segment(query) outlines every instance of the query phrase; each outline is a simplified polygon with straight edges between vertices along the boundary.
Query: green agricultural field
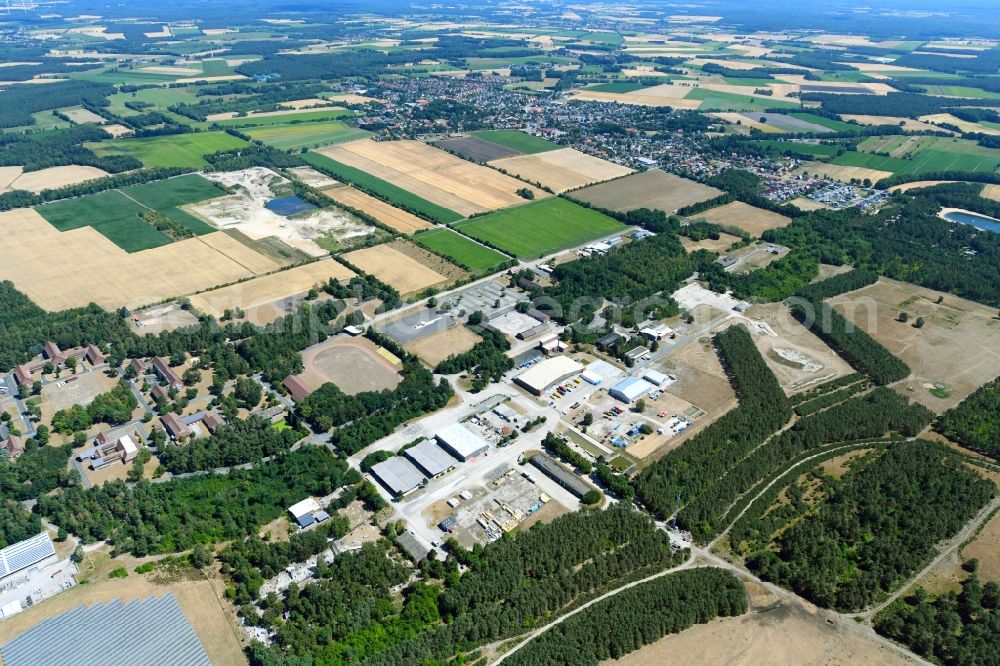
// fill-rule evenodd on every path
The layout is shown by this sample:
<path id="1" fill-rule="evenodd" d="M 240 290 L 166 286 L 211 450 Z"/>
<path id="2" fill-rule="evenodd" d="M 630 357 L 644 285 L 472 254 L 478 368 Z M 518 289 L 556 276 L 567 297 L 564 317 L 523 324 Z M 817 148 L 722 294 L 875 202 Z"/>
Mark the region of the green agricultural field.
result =
<path id="1" fill-rule="evenodd" d="M 836 120 L 813 114 L 804 112 L 790 112 L 790 116 L 798 119 L 828 128 L 836 132 L 848 132 L 855 133 L 862 129 L 860 125 L 854 125 L 838 120 Z"/>
<path id="2" fill-rule="evenodd" d="M 121 155 L 133 156 L 149 167 L 178 167 L 203 168 L 209 165 L 202 157 L 216 152 L 236 149 L 249 145 L 243 139 L 221 132 L 199 132 L 184 134 L 137 138 L 125 138 L 86 144 L 87 147 L 100 156 Z"/>
<path id="3" fill-rule="evenodd" d="M 611 235 L 624 230 L 626 226 L 603 214 L 557 197 L 552 197 L 468 220 L 454 226 L 467 235 L 495 246 L 506 252 L 521 257 L 538 257 Z"/>
<path id="4" fill-rule="evenodd" d="M 979 88 L 962 86 L 948 85 L 924 85 L 923 88 L 925 92 L 931 95 L 977 99 L 1000 99 L 1000 93 L 991 92 Z"/>
<path id="5" fill-rule="evenodd" d="M 463 219 L 461 214 L 428 201 L 404 189 L 361 170 L 341 163 L 314 152 L 309 152 L 301 156 L 307 163 L 339 180 L 347 182 L 404 210 L 414 211 L 440 223 L 449 223 Z"/>
<path id="6" fill-rule="evenodd" d="M 242 130 L 243 132 L 269 146 L 283 150 L 293 150 L 310 147 L 317 147 L 366 138 L 372 133 L 348 125 L 341 121 L 333 120 L 325 122 L 309 122 L 286 124 L 275 124 Z"/>
<path id="7" fill-rule="evenodd" d="M 757 143 L 776 153 L 783 153 L 789 150 L 801 154 L 811 155 L 817 158 L 830 158 L 836 155 L 841 146 L 837 146 L 814 144 L 808 144 L 785 141 L 771 140 L 765 140 Z"/>
<path id="8" fill-rule="evenodd" d="M 65 231 L 90 226 L 127 252 L 136 252 L 169 244 L 173 240 L 146 222 L 141 216 L 147 209 L 116 190 L 46 204 L 36 209 L 48 222 L 61 231 Z"/>
<path id="9" fill-rule="evenodd" d="M 217 125 L 236 128 L 247 127 L 259 127 L 277 125 L 285 125 L 338 120 L 345 116 L 352 116 L 353 112 L 340 108 L 331 108 L 303 111 L 298 113 L 277 115 L 239 117 L 226 120 L 214 121 Z"/>
<path id="10" fill-rule="evenodd" d="M 227 195 L 225 191 L 210 181 L 197 174 L 186 174 L 177 177 L 124 188 L 120 190 L 129 197 L 149 208 L 162 210 Z"/>
<path id="11" fill-rule="evenodd" d="M 799 108 L 799 104 L 777 100 L 773 100 L 766 96 L 739 95 L 733 93 L 714 91 L 698 87 L 693 89 L 685 97 L 686 99 L 703 100 L 698 110 L 705 111 L 763 111 L 768 109 L 785 108 Z"/>
<path id="12" fill-rule="evenodd" d="M 605 83 L 592 86 L 585 89 L 590 91 L 611 93 L 618 94 L 623 94 L 633 92 L 647 88 L 648 85 L 630 81 L 615 81 L 617 82 Z"/>
<path id="13" fill-rule="evenodd" d="M 475 132 L 472 134 L 479 138 L 520 152 L 524 154 L 534 154 L 562 148 L 558 144 L 515 130 L 492 130 Z"/>
<path id="14" fill-rule="evenodd" d="M 847 166 L 856 166 L 908 175 L 945 171 L 956 171 L 994 173 L 1000 165 L 1000 157 L 949 152 L 933 149 L 924 149 L 905 159 L 862 152 L 849 151 L 831 161 L 832 164 Z"/>
<path id="15" fill-rule="evenodd" d="M 753 87 L 766 87 L 771 84 L 776 83 L 776 79 L 756 78 L 728 77 L 723 77 L 726 84 L 731 85 Z"/>
<path id="16" fill-rule="evenodd" d="M 851 82 L 853 83 L 877 81 L 859 70 L 837 70 L 820 73 L 819 77 L 821 81 L 840 82 Z"/>
<path id="17" fill-rule="evenodd" d="M 506 261 L 506 257 L 493 249 L 480 245 L 448 229 L 439 228 L 419 233 L 411 237 L 413 241 L 420 245 L 449 258 L 457 264 L 477 273 L 491 269 Z"/>
<path id="18" fill-rule="evenodd" d="M 143 112 L 154 111 L 166 111 L 169 106 L 181 103 L 193 103 L 197 101 L 195 92 L 197 88 L 193 86 L 182 88 L 149 88 L 133 92 L 117 93 L 108 97 L 109 103 L 108 110 L 115 115 L 124 116 L 136 115 Z M 125 106 L 126 101 L 152 105 L 142 111 L 136 111 Z"/>

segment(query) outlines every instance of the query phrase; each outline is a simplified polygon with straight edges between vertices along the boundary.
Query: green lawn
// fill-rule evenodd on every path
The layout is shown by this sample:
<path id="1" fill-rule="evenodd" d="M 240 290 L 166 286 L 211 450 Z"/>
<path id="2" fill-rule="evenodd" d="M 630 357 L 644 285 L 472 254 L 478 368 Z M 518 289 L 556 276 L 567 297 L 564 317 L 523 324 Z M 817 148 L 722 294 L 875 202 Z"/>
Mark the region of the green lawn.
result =
<path id="1" fill-rule="evenodd" d="M 598 212 L 557 197 L 552 197 L 458 223 L 455 227 L 470 236 L 495 246 L 506 252 L 521 257 L 538 257 L 614 234 L 627 228 L 619 222 Z"/>
<path id="2" fill-rule="evenodd" d="M 443 223 L 455 222 L 464 218 L 461 214 L 428 201 L 404 189 L 361 170 L 341 163 L 315 152 L 309 152 L 301 156 L 307 163 L 335 178 L 349 183 L 367 192 L 385 200 L 403 209 L 418 212 L 433 220 Z"/>
<path id="3" fill-rule="evenodd" d="M 429 249 L 445 256 L 461 266 L 475 272 L 481 272 L 493 268 L 506 261 L 506 257 L 493 249 L 482 246 L 460 235 L 449 229 L 440 228 L 418 233 L 411 237 L 414 242 Z"/>
<path id="4" fill-rule="evenodd" d="M 130 155 L 140 160 L 147 167 L 180 167 L 203 168 L 209 165 L 202 157 L 216 152 L 240 148 L 250 144 L 241 139 L 221 132 L 204 132 L 152 137 L 115 139 L 85 145 L 99 156 L 122 155 Z"/>
<path id="5" fill-rule="evenodd" d="M 475 132 L 472 134 L 479 138 L 520 152 L 524 154 L 534 154 L 559 149 L 561 146 L 540 138 L 515 130 L 492 130 Z"/>
<path id="6" fill-rule="evenodd" d="M 275 125 L 285 125 L 301 123 L 307 123 L 336 120 L 345 116 L 350 116 L 354 113 L 345 109 L 317 109 L 291 114 L 239 117 L 226 120 L 214 121 L 219 125 L 225 127 L 259 127 Z"/>
<path id="7" fill-rule="evenodd" d="M 348 125 L 338 120 L 323 122 L 310 122 L 286 124 L 274 124 L 243 130 L 243 132 L 269 146 L 283 150 L 293 150 L 311 147 L 317 147 L 365 138 L 372 133 Z"/>
<path id="8" fill-rule="evenodd" d="M 115 190 L 47 204 L 36 209 L 48 222 L 61 231 L 67 231 L 88 226 L 92 227 L 127 252 L 134 252 L 166 245 L 172 242 L 171 238 L 159 231 L 142 219 L 141 215 L 147 209 Z"/>

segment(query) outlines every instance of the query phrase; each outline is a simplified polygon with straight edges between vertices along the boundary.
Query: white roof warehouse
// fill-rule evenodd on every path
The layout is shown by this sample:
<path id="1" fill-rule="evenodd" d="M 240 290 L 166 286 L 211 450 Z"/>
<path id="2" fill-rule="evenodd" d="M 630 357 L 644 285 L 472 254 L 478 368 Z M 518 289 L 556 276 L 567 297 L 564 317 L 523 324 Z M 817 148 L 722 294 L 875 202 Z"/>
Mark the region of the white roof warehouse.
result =
<path id="1" fill-rule="evenodd" d="M 583 365 L 567 356 L 561 355 L 541 361 L 516 378 L 515 382 L 536 395 L 542 395 L 551 386 L 568 378 L 584 369 Z"/>

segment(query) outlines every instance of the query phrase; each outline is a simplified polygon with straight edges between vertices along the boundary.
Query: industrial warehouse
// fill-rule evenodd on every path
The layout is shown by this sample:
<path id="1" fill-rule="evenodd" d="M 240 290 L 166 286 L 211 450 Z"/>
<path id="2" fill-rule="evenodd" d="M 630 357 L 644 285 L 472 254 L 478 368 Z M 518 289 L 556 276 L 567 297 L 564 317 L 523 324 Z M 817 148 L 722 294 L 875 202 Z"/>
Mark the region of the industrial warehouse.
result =
<path id="1" fill-rule="evenodd" d="M 528 391 L 538 396 L 542 395 L 552 386 L 582 371 L 585 367 L 580 363 L 565 355 L 560 355 L 543 360 L 533 366 L 513 380 Z"/>

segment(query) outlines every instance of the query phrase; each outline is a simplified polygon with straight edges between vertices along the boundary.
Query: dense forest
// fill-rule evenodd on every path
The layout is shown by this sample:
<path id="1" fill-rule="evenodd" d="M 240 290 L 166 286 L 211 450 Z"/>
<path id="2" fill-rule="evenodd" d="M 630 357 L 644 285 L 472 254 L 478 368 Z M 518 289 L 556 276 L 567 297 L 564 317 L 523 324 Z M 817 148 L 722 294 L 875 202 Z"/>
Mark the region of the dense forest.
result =
<path id="1" fill-rule="evenodd" d="M 689 440 L 681 447 L 673 450 L 645 469 L 635 480 L 637 495 L 649 510 L 663 517 L 673 515 L 677 498 L 679 494 L 684 502 L 689 502 L 715 483 L 768 437 L 784 425 L 792 415 L 790 404 L 779 384 L 758 351 L 749 332 L 741 326 L 735 325 L 715 335 L 715 344 L 721 360 L 738 398 L 739 405 Z M 689 529 L 697 526 L 686 523 L 686 512 L 682 509 L 679 520 Z"/>
<path id="2" fill-rule="evenodd" d="M 254 462 L 286 451 L 294 444 L 305 436 L 305 432 L 291 428 L 280 430 L 273 427 L 270 422 L 260 417 L 251 415 L 248 419 L 239 419 L 222 426 L 210 437 L 196 439 L 185 445 L 166 445 L 158 451 L 159 461 L 167 471 L 176 474 L 208 470 Z"/>
<path id="3" fill-rule="evenodd" d="M 1000 378 L 981 387 L 955 407 L 941 415 L 934 427 L 938 432 L 970 449 L 1000 460 Z"/>
<path id="4" fill-rule="evenodd" d="M 591 256 L 557 266 L 553 274 L 558 283 L 545 293 L 558 302 L 561 312 L 553 314 L 562 321 L 571 322 L 594 312 L 602 306 L 605 299 L 627 306 L 639 303 L 661 292 L 671 293 L 693 271 L 692 264 L 675 234 L 662 233 L 654 237 L 636 241 L 614 248 L 604 256 Z"/>
<path id="5" fill-rule="evenodd" d="M 106 540 L 114 544 L 116 552 L 130 552 L 139 557 L 156 553 L 168 553 L 188 549 L 199 543 L 209 543 L 248 535 L 280 515 L 291 505 L 310 495 L 324 496 L 344 484 L 360 481 L 356 472 L 349 472 L 345 461 L 334 457 L 326 448 L 309 446 L 248 470 L 234 470 L 226 475 L 204 475 L 161 483 L 140 482 L 131 487 L 120 481 L 109 482 L 102 486 L 86 489 L 76 486 L 63 489 L 59 494 L 41 497 L 37 506 L 39 513 L 87 543 Z"/>
<path id="6" fill-rule="evenodd" d="M 855 268 L 845 273 L 839 274 L 808 285 L 801 288 L 796 292 L 796 296 L 812 302 L 816 302 L 873 284 L 877 281 L 878 275 L 872 270 L 860 268 Z"/>
<path id="7" fill-rule="evenodd" d="M 305 663 L 349 663 L 394 664 L 437 663 L 482 644 L 520 633 L 562 611 L 569 605 L 617 585 L 679 563 L 685 554 L 672 554 L 666 534 L 655 529 L 651 518 L 621 503 L 605 511 L 571 513 L 469 552 L 450 542 L 448 559 L 442 563 L 428 559 L 420 563 L 421 580 L 413 581 L 411 568 L 402 566 L 383 543 L 370 544 L 358 552 L 339 555 L 331 565 L 319 568 L 320 582 L 300 589 L 294 586 L 283 595 L 270 595 L 260 603 L 259 622 L 276 628 L 281 648 L 254 647 L 249 653 L 252 666 L 290 666 Z M 389 588 L 407 583 L 400 596 L 389 594 Z M 294 621 L 284 622 L 280 619 L 286 611 Z"/>
<path id="8" fill-rule="evenodd" d="M 72 165 L 90 166 L 102 169 L 111 173 L 118 173 L 143 167 L 141 162 L 130 156 L 117 156 L 99 157 L 80 144 L 87 141 L 99 141 L 107 138 L 107 133 L 96 125 L 81 125 L 66 129 L 49 131 L 44 133 L 11 134 L 0 134 L 0 166 L 23 166 L 25 171 L 33 171 L 55 166 Z"/>
<path id="9" fill-rule="evenodd" d="M 734 502 L 761 482 L 772 478 L 797 458 L 815 452 L 825 445 L 877 438 L 894 432 L 907 437 L 916 435 L 932 420 L 933 414 L 920 404 L 909 404 L 905 397 L 883 386 L 866 395 L 858 396 L 799 420 L 790 428 L 772 437 L 764 444 L 739 461 L 701 493 L 692 498 L 682 509 L 679 519 L 699 540 L 707 540 L 724 528 L 730 514 L 735 511 Z"/>
<path id="10" fill-rule="evenodd" d="M 847 264 L 870 270 L 884 276 L 955 294 L 985 304 L 1000 307 L 1000 234 L 985 232 L 968 225 L 955 224 L 937 217 L 940 205 L 927 197 L 894 195 L 892 203 L 875 216 L 858 216 L 852 211 L 814 211 L 796 219 L 785 228 L 764 232 L 764 239 L 793 248 L 814 253 L 821 262 L 837 265 Z"/>
<path id="11" fill-rule="evenodd" d="M 819 605 L 845 611 L 861 609 L 877 600 L 880 594 L 893 590 L 935 553 L 935 543 L 958 532 L 996 492 L 996 486 L 962 464 L 961 460 L 945 447 L 925 441 L 896 444 L 874 459 L 854 464 L 842 479 L 826 475 L 821 482 L 820 498 L 804 501 L 803 514 L 778 535 L 771 548 L 756 552 L 747 559 L 747 566 L 765 579 L 787 587 Z"/>
<path id="12" fill-rule="evenodd" d="M 959 592 L 950 592 L 934 597 L 921 588 L 895 602 L 875 618 L 874 625 L 877 632 L 907 646 L 917 654 L 933 662 L 947 666 L 960 666 L 966 664 L 993 664 L 1000 652 L 1000 585 L 992 580 L 984 585 L 975 572 L 979 562 L 974 560 L 963 565 L 974 573 L 963 581 Z"/>
<path id="13" fill-rule="evenodd" d="M 21 505 L 6 499 L 0 499 L 0 549 L 34 536 L 42 531 L 41 521 L 38 515 L 26 511 Z"/>
<path id="14" fill-rule="evenodd" d="M 19 86 L 11 86 L 4 90 L 4 103 L 0 107 L 0 127 L 7 128 L 33 125 L 34 120 L 31 114 L 55 108 L 62 108 L 84 104 L 102 107 L 107 105 L 107 96 L 115 92 L 112 86 L 76 80 L 48 84 L 45 89 L 45 94 L 39 94 L 38 89 L 31 85 Z"/>
<path id="15" fill-rule="evenodd" d="M 666 635 L 679 632 L 696 624 L 706 623 L 715 618 L 737 616 L 747 611 L 747 600 L 743 584 L 732 573 L 716 568 L 699 568 L 679 572 L 636 586 L 590 607 L 532 640 L 508 660 L 513 666 L 559 666 L 567 664 L 582 666 L 595 666 L 607 660 L 620 658 Z"/>

